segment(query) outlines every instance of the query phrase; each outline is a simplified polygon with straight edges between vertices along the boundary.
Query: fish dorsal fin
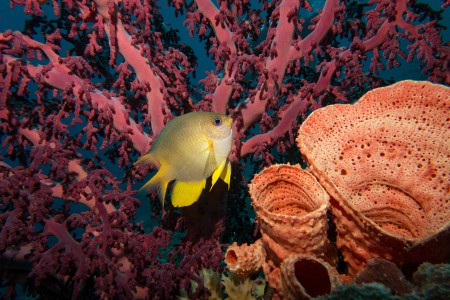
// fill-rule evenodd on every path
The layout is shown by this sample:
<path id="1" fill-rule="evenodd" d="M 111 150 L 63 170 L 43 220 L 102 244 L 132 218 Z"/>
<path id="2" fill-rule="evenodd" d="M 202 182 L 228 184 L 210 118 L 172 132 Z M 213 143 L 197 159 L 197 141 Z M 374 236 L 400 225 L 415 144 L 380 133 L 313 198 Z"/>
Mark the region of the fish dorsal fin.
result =
<path id="1" fill-rule="evenodd" d="M 195 182 L 188 182 L 176 181 L 173 187 L 172 192 L 171 199 L 173 207 L 181 207 L 188 206 L 196 202 L 199 198 L 206 184 L 206 180 L 202 180 Z"/>

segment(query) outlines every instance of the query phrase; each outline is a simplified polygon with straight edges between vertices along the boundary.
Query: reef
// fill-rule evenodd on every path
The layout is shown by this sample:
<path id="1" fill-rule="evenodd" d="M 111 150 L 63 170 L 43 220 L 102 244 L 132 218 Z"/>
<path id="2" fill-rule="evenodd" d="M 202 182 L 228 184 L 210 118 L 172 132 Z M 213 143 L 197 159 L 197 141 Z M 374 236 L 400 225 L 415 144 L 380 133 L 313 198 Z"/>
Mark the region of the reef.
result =
<path id="1" fill-rule="evenodd" d="M 354 104 L 338 104 L 319 109 L 312 113 L 300 127 L 297 140 L 302 154 L 308 165 L 305 171 L 298 165 L 272 165 L 254 177 L 250 185 L 250 191 L 262 237 L 255 245 L 259 266 L 252 261 L 253 272 L 262 269 L 269 284 L 275 291 L 273 297 L 283 299 L 304 299 L 332 293 L 342 284 L 379 282 L 385 285 L 380 289 L 369 284 L 367 291 L 381 298 L 387 290 L 401 295 L 412 292 L 413 288 L 403 273 L 426 262 L 445 263 L 450 259 L 450 198 L 448 185 L 450 149 L 449 113 L 450 109 L 450 88 L 426 82 L 403 81 L 392 85 L 372 90 L 363 96 Z M 234 245 L 229 248 L 225 258 L 230 270 L 239 273 L 239 266 L 245 265 L 250 255 L 239 257 L 239 246 Z M 425 264 L 413 276 L 417 285 L 423 271 Z M 329 222 L 335 227 L 335 236 L 329 235 Z M 356 291 L 355 297 L 363 297 L 364 291 Z M 352 288 L 347 286 L 345 291 L 351 294 Z M 339 269 L 339 264 L 345 264 L 346 269 Z M 434 282 L 439 285 L 439 274 Z M 327 220 L 327 210 L 332 218 Z M 332 245 L 337 246 L 333 255 Z"/>
<path id="2" fill-rule="evenodd" d="M 429 186 L 437 196 L 448 181 L 448 173 L 428 151 L 446 152 L 441 143 L 428 137 L 437 134 L 434 123 L 420 120 L 420 134 L 401 126 L 399 133 L 428 142 L 425 148 L 411 148 L 391 153 L 390 140 L 383 151 L 353 141 L 344 134 L 363 120 L 340 118 L 360 106 L 348 106 L 370 90 L 409 78 L 450 85 L 450 52 L 447 23 L 450 1 L 404 0 L 261 0 L 257 1 L 239 0 L 2 0 L 0 10 L 0 295 L 9 298 L 26 296 L 59 299 L 173 299 L 182 295 L 193 300 L 227 296 L 222 287 L 230 282 L 229 290 L 243 291 L 247 298 L 262 294 L 248 291 L 251 287 L 261 291 L 261 274 L 267 275 L 265 297 L 283 296 L 282 292 L 303 293 L 302 286 L 286 280 L 305 267 L 325 280 L 324 290 L 315 290 L 313 296 L 340 287 L 341 282 L 352 281 L 379 256 L 400 266 L 409 282 L 422 254 L 439 258 L 446 249 L 439 244 L 447 222 L 444 209 L 411 199 L 408 194 L 418 192 L 421 199 Z M 211 190 L 208 186 L 198 203 L 179 210 L 168 205 L 164 216 L 155 195 L 138 194 L 139 189 L 155 169 L 134 165 L 140 156 L 147 153 L 166 124 L 175 117 L 194 111 L 212 111 L 233 117 L 232 177 L 230 190 L 219 180 Z M 248 281 L 212 280 L 222 292 L 214 294 L 205 281 L 204 268 L 218 273 L 219 278 L 228 277 L 223 255 L 229 245 L 227 260 L 230 269 L 248 277 Z M 394 188 L 381 183 L 368 184 L 371 175 L 389 176 L 389 180 L 411 179 L 411 185 Z M 409 122 L 415 129 L 416 104 L 399 111 L 394 125 Z M 345 107 L 322 129 L 319 108 Z M 253 174 L 274 175 L 283 174 L 285 188 L 275 187 L 280 178 L 267 186 Z M 325 129 L 329 136 L 317 137 L 315 149 L 301 132 L 309 125 L 311 138 Z M 408 204 L 405 210 L 383 208 L 399 195 Z M 284 203 L 267 204 L 265 190 L 282 194 Z M 373 169 L 360 169 L 361 162 L 379 158 L 381 152 L 385 155 Z M 371 198 L 369 202 L 362 201 L 375 191 L 385 192 L 387 200 Z M 399 166 L 389 158 L 403 151 L 407 151 Z M 303 158 L 295 144 L 300 125 L 301 144 Z M 404 169 L 414 162 L 418 177 Z M 376 134 L 382 140 L 387 133 L 378 125 Z M 251 207 L 249 192 L 259 200 Z M 356 139 L 368 138 L 362 133 L 353 132 Z M 364 153 L 370 149 L 375 151 L 370 159 Z M 355 172 L 361 172 L 362 190 Z M 299 229 L 282 229 L 292 223 Z M 429 121 L 440 115 L 435 109 Z M 305 203 L 289 196 L 291 191 Z M 333 140 L 333 130 L 342 134 Z M 398 130 L 385 127 L 390 135 Z M 310 281 L 304 271 L 300 279 Z M 393 249 L 404 247 L 398 256 Z M 258 275 L 248 275 L 262 267 Z M 384 247 L 376 247 L 378 238 Z M 372 211 L 367 207 L 377 202 Z"/>

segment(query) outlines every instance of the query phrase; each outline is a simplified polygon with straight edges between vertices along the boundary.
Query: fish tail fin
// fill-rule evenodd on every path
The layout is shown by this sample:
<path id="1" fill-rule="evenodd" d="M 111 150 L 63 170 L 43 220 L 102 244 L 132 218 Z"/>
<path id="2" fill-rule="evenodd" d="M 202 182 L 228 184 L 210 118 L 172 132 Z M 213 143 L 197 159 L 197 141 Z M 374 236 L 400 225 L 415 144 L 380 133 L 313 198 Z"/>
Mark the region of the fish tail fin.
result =
<path id="1" fill-rule="evenodd" d="M 231 174 L 231 166 L 230 161 L 226 158 L 221 164 L 214 172 L 212 175 L 212 179 L 211 190 L 217 181 L 219 177 L 220 178 L 228 185 L 228 189 L 230 188 Z"/>
<path id="2" fill-rule="evenodd" d="M 196 202 L 199 198 L 206 184 L 206 179 L 196 182 L 186 182 L 176 181 L 173 187 L 171 197 L 172 205 L 175 207 L 181 207 L 188 206 Z"/>
<path id="3" fill-rule="evenodd" d="M 135 163 L 134 161 L 134 166 L 141 165 L 150 165 L 159 168 L 161 164 L 160 163 L 154 156 L 151 152 L 148 153 L 140 157 L 139 158 Z"/>
<path id="4" fill-rule="evenodd" d="M 141 191 L 145 191 L 148 193 L 156 191 L 161 202 L 163 211 L 164 211 L 164 202 L 169 182 L 170 181 L 164 180 L 163 176 L 161 176 L 161 170 L 160 170 L 145 184 L 138 190 Z"/>
<path id="5" fill-rule="evenodd" d="M 157 173 L 146 183 L 138 191 L 145 191 L 149 193 L 156 191 L 161 202 L 163 211 L 164 211 L 164 202 L 167 189 L 169 181 L 165 180 L 164 178 L 165 169 L 161 163 L 158 159 L 154 157 L 153 153 L 149 152 L 141 157 L 134 163 L 135 166 L 140 165 L 150 165 L 159 169 Z"/>

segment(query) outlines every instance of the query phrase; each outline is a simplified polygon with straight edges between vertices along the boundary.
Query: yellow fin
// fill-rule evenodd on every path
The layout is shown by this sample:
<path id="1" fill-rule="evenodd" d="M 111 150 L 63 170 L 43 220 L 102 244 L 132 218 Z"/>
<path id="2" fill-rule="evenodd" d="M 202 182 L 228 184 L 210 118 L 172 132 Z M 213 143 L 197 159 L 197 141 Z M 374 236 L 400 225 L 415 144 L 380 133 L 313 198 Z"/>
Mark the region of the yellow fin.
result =
<path id="1" fill-rule="evenodd" d="M 213 171 L 212 177 L 212 181 L 210 191 L 215 184 L 219 178 L 221 178 L 222 173 L 226 167 L 227 165 L 227 161 L 229 160 L 224 160 L 214 172 Z"/>
<path id="2" fill-rule="evenodd" d="M 214 172 L 212 175 L 212 182 L 210 190 L 211 190 L 219 178 L 221 178 L 228 186 L 228 191 L 230 187 L 231 175 L 231 166 L 230 162 L 227 158 L 221 164 Z"/>
<path id="3" fill-rule="evenodd" d="M 151 152 L 148 153 L 142 156 L 135 162 L 134 163 L 135 167 L 137 165 L 151 165 L 156 167 L 159 168 L 161 164 L 160 163 L 153 155 Z"/>
<path id="4" fill-rule="evenodd" d="M 186 182 L 176 181 L 173 187 L 172 192 L 171 199 L 173 207 L 182 207 L 191 205 L 198 200 L 204 188 L 205 188 L 206 180 L 195 182 Z"/>
<path id="5" fill-rule="evenodd" d="M 208 151 L 208 155 L 206 163 L 204 167 L 204 173 L 206 173 L 206 170 L 208 166 L 217 164 L 214 150 L 214 146 L 212 140 L 208 140 L 208 147 L 203 151 Z"/>
<path id="6" fill-rule="evenodd" d="M 220 177 L 228 186 L 228 190 L 230 189 L 231 175 L 231 165 L 230 160 L 229 162 L 228 159 L 226 160 L 227 164 L 226 168 L 222 171 Z"/>
<path id="7" fill-rule="evenodd" d="M 164 173 L 164 169 L 162 166 L 159 171 L 146 183 L 139 189 L 139 191 L 143 191 L 144 190 L 149 193 L 155 191 L 157 191 L 159 198 L 161 202 L 163 211 L 164 211 L 164 202 L 167 189 L 169 182 L 170 181 L 165 180 L 163 175 Z"/>

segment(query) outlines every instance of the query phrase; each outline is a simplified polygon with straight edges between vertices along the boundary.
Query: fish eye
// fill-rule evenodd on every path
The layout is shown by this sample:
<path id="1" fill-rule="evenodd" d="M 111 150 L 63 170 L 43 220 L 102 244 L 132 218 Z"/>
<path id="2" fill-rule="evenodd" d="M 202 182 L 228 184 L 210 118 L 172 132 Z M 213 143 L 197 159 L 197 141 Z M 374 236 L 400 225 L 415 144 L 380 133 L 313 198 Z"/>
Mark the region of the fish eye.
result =
<path id="1" fill-rule="evenodd" d="M 222 123 L 222 119 L 218 117 L 215 117 L 213 120 L 213 124 L 217 126 L 221 125 Z"/>

